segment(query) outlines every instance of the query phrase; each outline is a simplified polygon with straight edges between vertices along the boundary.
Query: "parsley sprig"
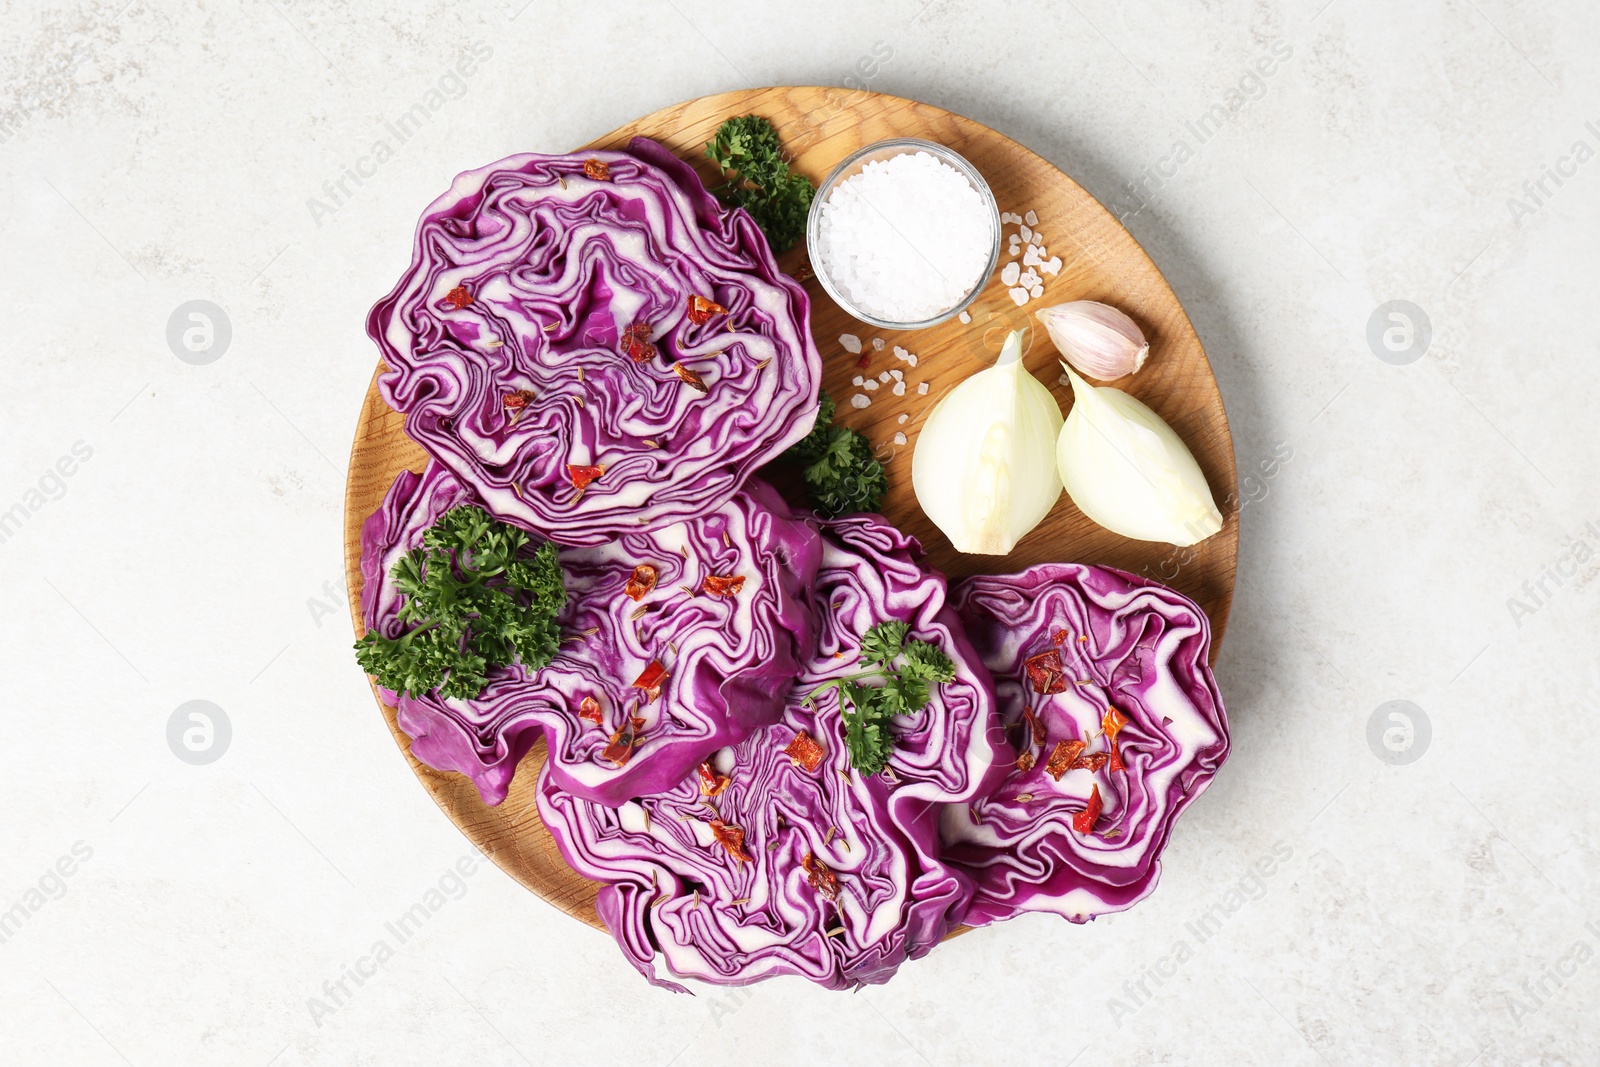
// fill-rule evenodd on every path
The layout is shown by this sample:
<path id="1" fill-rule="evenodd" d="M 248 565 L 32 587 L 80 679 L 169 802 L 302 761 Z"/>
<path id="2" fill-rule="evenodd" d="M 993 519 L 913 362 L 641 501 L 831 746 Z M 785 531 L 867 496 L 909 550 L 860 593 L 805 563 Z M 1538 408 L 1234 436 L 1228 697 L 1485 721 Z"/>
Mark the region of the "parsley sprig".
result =
<path id="1" fill-rule="evenodd" d="M 950 658 L 935 645 L 916 639 L 907 640 L 908 623 L 887 620 L 870 628 L 863 637 L 859 662 L 863 671 L 823 684 L 805 698 L 808 705 L 827 688 L 838 688 L 846 734 L 846 746 L 853 766 L 864 775 L 879 773 L 888 761 L 895 740 L 889 730 L 893 717 L 918 712 L 930 701 L 934 685 L 954 680 L 956 670 Z M 875 679 L 879 684 L 862 684 Z"/>
<path id="2" fill-rule="evenodd" d="M 548 665 L 559 644 L 559 628 L 555 619 L 567 600 L 554 545 L 545 541 L 530 555 L 524 551 L 530 539 L 524 531 L 494 519 L 479 508 L 462 505 L 449 510 L 424 532 L 422 548 L 412 550 L 394 564 L 391 573 L 397 590 L 404 598 L 397 617 L 415 626 L 395 639 L 370 631 L 355 646 L 358 663 L 386 689 L 418 696 L 438 688 L 442 696 L 470 699 L 482 692 L 492 668 L 518 661 L 533 670 Z"/>
<path id="3" fill-rule="evenodd" d="M 832 424 L 836 403 L 825 392 L 820 394 L 817 420 L 810 434 L 786 452 L 784 458 L 805 465 L 802 473 L 816 510 L 828 517 L 855 512 L 876 511 L 887 488 L 887 477 L 867 438 L 857 430 Z"/>
<path id="4" fill-rule="evenodd" d="M 814 190 L 808 179 L 789 170 L 776 130 L 767 119 L 754 115 L 728 119 L 718 129 L 706 149 L 706 155 L 718 164 L 727 182 L 713 191 L 722 202 L 747 209 L 766 235 L 775 253 L 785 251 L 803 237 Z"/>

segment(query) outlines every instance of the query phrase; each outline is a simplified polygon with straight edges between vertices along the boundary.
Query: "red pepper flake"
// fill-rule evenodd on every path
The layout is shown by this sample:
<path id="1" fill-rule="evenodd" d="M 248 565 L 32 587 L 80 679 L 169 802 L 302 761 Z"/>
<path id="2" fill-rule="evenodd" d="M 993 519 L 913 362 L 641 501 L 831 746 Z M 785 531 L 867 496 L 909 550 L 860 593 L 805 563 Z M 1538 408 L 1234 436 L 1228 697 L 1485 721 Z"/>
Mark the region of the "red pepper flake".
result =
<path id="1" fill-rule="evenodd" d="M 602 465 L 573 465 L 569 464 L 566 468 L 570 479 L 574 487 L 581 491 L 604 474 L 606 467 Z"/>
<path id="2" fill-rule="evenodd" d="M 808 851 L 802 859 L 802 870 L 805 872 L 808 884 L 824 898 L 831 901 L 837 900 L 840 892 L 839 882 L 836 875 L 826 863 Z"/>
<path id="3" fill-rule="evenodd" d="M 647 698 L 647 703 L 652 702 L 659 698 L 662 687 L 667 677 L 668 673 L 660 661 L 653 659 L 633 682 L 632 687 L 645 690 Z"/>
<path id="4" fill-rule="evenodd" d="M 611 735 L 610 742 L 601 753 L 602 757 L 613 763 L 616 768 L 621 768 L 628 763 L 636 746 L 639 742 L 639 733 L 645 722 L 639 716 L 629 717 L 628 724 Z"/>
<path id="5" fill-rule="evenodd" d="M 719 795 L 727 789 L 731 783 L 731 778 L 718 772 L 710 761 L 706 760 L 700 763 L 697 769 L 700 794 L 707 797 L 711 797 Z"/>
<path id="6" fill-rule="evenodd" d="M 793 276 L 795 280 L 802 282 L 809 280 L 815 276 L 815 274 L 808 259 L 800 264 Z"/>
<path id="7" fill-rule="evenodd" d="M 1084 810 L 1074 815 L 1072 821 L 1073 830 L 1082 834 L 1091 834 L 1103 810 L 1103 802 L 1097 784 L 1092 787 L 1091 794 Z"/>
<path id="8" fill-rule="evenodd" d="M 502 401 L 504 408 L 509 411 L 519 411 L 527 407 L 536 397 L 532 390 L 520 389 L 503 395 Z"/>
<path id="9" fill-rule="evenodd" d="M 816 772 L 823 761 L 825 753 L 819 744 L 805 731 L 800 731 L 785 749 L 784 754 L 790 757 L 794 764 L 809 772 Z"/>
<path id="10" fill-rule="evenodd" d="M 1021 772 L 1025 773 L 1033 768 L 1036 762 L 1036 757 L 1030 752 L 1024 752 L 1016 759 L 1016 768 Z"/>
<path id="11" fill-rule="evenodd" d="M 1057 743 L 1048 760 L 1045 769 L 1052 778 L 1058 781 L 1069 770 L 1087 748 L 1087 744 L 1081 740 L 1064 740 Z"/>
<path id="12" fill-rule="evenodd" d="M 871 366 L 871 356 L 867 353 L 863 352 L 856 361 L 856 366 L 861 369 L 865 369 Z"/>
<path id="13" fill-rule="evenodd" d="M 1112 757 L 1105 753 L 1094 753 L 1081 756 L 1072 762 L 1070 769 L 1087 769 L 1094 773 L 1100 771 Z"/>
<path id="14" fill-rule="evenodd" d="M 648 324 L 634 323 L 623 330 L 619 339 L 621 351 L 634 361 L 641 363 L 656 357 L 657 349 L 649 340 L 651 329 Z"/>
<path id="15" fill-rule="evenodd" d="M 688 317 L 691 323 L 698 325 L 705 325 L 714 314 L 728 314 L 727 308 L 713 301 L 692 293 L 688 298 Z"/>
<path id="16" fill-rule="evenodd" d="M 1028 658 L 1025 662 L 1025 668 L 1031 686 L 1036 693 L 1048 695 L 1066 691 L 1067 685 L 1059 653 L 1053 649 Z"/>
<path id="17" fill-rule="evenodd" d="M 595 181 L 611 181 L 610 168 L 607 162 L 596 157 L 590 157 L 585 160 L 583 167 L 585 176 Z"/>
<path id="18" fill-rule="evenodd" d="M 1061 644 L 1066 641 L 1069 635 L 1068 631 L 1064 629 L 1056 630 L 1052 637 L 1052 642 L 1056 644 Z"/>
<path id="19" fill-rule="evenodd" d="M 681 362 L 675 362 L 673 366 L 673 371 L 684 383 L 703 393 L 709 393 L 709 388 L 701 376 Z"/>
<path id="20" fill-rule="evenodd" d="M 743 575 L 725 576 L 707 575 L 702 582 L 705 592 L 718 597 L 730 597 L 739 593 L 746 579 Z"/>
<path id="21" fill-rule="evenodd" d="M 711 820 L 709 824 L 713 835 L 717 842 L 723 846 L 727 852 L 740 862 L 750 862 L 752 858 L 744 851 L 745 831 L 738 826 L 727 823 L 720 818 Z"/>
<path id="22" fill-rule="evenodd" d="M 597 725 L 603 724 L 603 713 L 599 701 L 591 695 L 583 698 L 580 703 L 578 716 L 581 720 L 591 722 Z"/>
<path id="23" fill-rule="evenodd" d="M 455 309 L 462 309 L 474 303 L 474 298 L 464 286 L 457 286 L 445 294 L 444 300 Z"/>
<path id="24" fill-rule="evenodd" d="M 1102 721 L 1102 727 L 1107 737 L 1110 751 L 1108 755 L 1112 771 L 1125 771 L 1126 769 L 1121 757 L 1117 741 L 1121 729 L 1128 724 L 1129 718 L 1113 707 L 1108 707 Z"/>
<path id="25" fill-rule="evenodd" d="M 1027 730 L 1031 733 L 1032 743 L 1036 745 L 1042 745 L 1046 738 L 1046 729 L 1044 723 L 1031 708 L 1025 708 L 1023 712 L 1023 722 Z"/>
<path id="26" fill-rule="evenodd" d="M 626 596 L 635 601 L 639 601 L 656 587 L 659 575 L 658 567 L 648 564 L 640 564 L 634 568 L 624 590 Z"/>

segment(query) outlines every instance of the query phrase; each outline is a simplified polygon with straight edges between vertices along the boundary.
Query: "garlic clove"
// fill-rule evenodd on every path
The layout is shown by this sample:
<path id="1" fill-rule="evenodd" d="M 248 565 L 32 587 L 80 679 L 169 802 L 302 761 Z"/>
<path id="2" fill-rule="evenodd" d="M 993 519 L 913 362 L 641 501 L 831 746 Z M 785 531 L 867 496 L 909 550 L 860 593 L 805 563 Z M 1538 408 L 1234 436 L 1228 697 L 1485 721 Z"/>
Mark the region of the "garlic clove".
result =
<path id="1" fill-rule="evenodd" d="M 1111 380 L 1135 373 L 1144 365 L 1149 353 L 1149 345 L 1138 325 L 1128 316 L 1116 308 L 1094 301 L 1075 301 L 1039 310 L 1035 313 L 1066 360 L 1079 372 L 1101 381 Z"/>

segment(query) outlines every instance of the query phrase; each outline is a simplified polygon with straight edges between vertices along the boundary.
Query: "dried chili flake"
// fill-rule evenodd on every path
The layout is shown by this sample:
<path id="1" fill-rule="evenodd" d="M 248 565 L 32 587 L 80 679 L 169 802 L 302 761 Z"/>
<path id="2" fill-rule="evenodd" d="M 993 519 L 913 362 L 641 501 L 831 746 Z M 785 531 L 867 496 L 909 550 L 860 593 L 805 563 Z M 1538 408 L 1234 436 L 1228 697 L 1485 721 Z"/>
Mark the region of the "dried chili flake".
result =
<path id="1" fill-rule="evenodd" d="M 635 567 L 625 586 L 625 595 L 635 601 L 639 601 L 656 587 L 659 575 L 658 567 L 648 564 L 640 564 Z"/>
<path id="2" fill-rule="evenodd" d="M 1067 686 L 1059 653 L 1053 649 L 1028 658 L 1025 662 L 1025 667 L 1031 688 L 1037 693 L 1046 695 L 1059 693 L 1065 691 Z"/>
<path id="3" fill-rule="evenodd" d="M 673 372 L 687 385 L 703 393 L 709 393 L 709 388 L 701 376 L 681 362 L 673 363 Z"/>
<path id="4" fill-rule="evenodd" d="M 691 294 L 688 298 L 688 318 L 694 325 L 705 325 L 714 314 L 728 314 L 728 309 L 720 304 L 696 294 Z"/>
<path id="5" fill-rule="evenodd" d="M 632 687 L 641 689 L 646 692 L 647 702 L 653 702 L 659 698 L 662 687 L 667 677 L 668 673 L 660 661 L 653 659 L 633 682 Z"/>
<path id="6" fill-rule="evenodd" d="M 619 340 L 621 351 L 636 362 L 646 362 L 657 355 L 657 349 L 649 340 L 651 329 L 648 324 L 636 323 L 625 328 L 621 333 Z"/>
<path id="7" fill-rule="evenodd" d="M 520 411 L 528 406 L 535 398 L 534 392 L 526 389 L 520 389 L 503 395 L 502 400 L 503 407 L 509 411 Z"/>
<path id="8" fill-rule="evenodd" d="M 454 309 L 462 309 L 474 303 L 474 298 L 465 286 L 457 286 L 446 293 L 444 299 Z"/>
<path id="9" fill-rule="evenodd" d="M 808 259 L 800 264 L 793 275 L 794 279 L 801 282 L 809 280 L 816 276 Z"/>
<path id="10" fill-rule="evenodd" d="M 589 157 L 584 162 L 583 169 L 586 177 L 598 181 L 611 181 L 610 168 L 607 162 L 596 157 Z"/>
<path id="11" fill-rule="evenodd" d="M 856 361 L 856 366 L 860 369 L 867 369 L 871 364 L 871 359 L 870 355 L 866 353 L 862 353 Z"/>
<path id="12" fill-rule="evenodd" d="M 1024 752 L 1016 759 L 1016 768 L 1021 772 L 1026 772 L 1032 769 L 1036 762 L 1036 757 L 1030 752 Z"/>
<path id="13" fill-rule="evenodd" d="M 731 783 L 731 777 L 718 772 L 710 761 L 706 760 L 699 764 L 697 771 L 701 796 L 710 797 L 719 795 L 725 791 Z"/>
<path id="14" fill-rule="evenodd" d="M 1061 644 L 1065 642 L 1069 635 L 1068 631 L 1064 629 L 1056 630 L 1052 637 L 1052 642 L 1056 644 Z"/>
<path id="15" fill-rule="evenodd" d="M 1075 831 L 1082 834 L 1087 834 L 1091 833 L 1103 810 L 1103 802 L 1097 784 L 1092 787 L 1091 794 L 1084 810 L 1074 815 L 1072 819 L 1072 826 Z"/>
<path id="16" fill-rule="evenodd" d="M 720 597 L 730 597 L 739 593 L 746 579 L 743 575 L 723 576 L 707 575 L 703 581 L 703 589 L 709 594 Z"/>
<path id="17" fill-rule="evenodd" d="M 644 719 L 635 716 L 629 718 L 625 726 L 611 735 L 609 743 L 601 753 L 602 757 L 613 763 L 619 769 L 628 763 L 636 746 L 639 742 L 639 733 L 644 724 Z"/>
<path id="18" fill-rule="evenodd" d="M 808 884 L 824 898 L 831 901 L 837 900 L 840 892 L 839 882 L 836 875 L 826 863 L 808 851 L 802 859 L 802 870 L 805 872 Z"/>
<path id="19" fill-rule="evenodd" d="M 727 823 L 721 819 L 711 819 L 709 825 L 716 842 L 722 845 L 727 852 L 740 862 L 750 862 L 752 858 L 744 850 L 745 832 L 740 826 Z"/>
<path id="20" fill-rule="evenodd" d="M 1128 724 L 1129 718 L 1113 707 L 1108 707 L 1102 721 L 1102 727 L 1108 739 L 1110 767 L 1114 771 L 1126 771 L 1117 741 L 1120 730 Z"/>
<path id="21" fill-rule="evenodd" d="M 579 719 L 599 725 L 603 724 L 603 712 L 599 702 L 594 696 L 586 696 L 580 702 L 578 715 Z"/>
<path id="22" fill-rule="evenodd" d="M 1042 745 L 1046 738 L 1046 729 L 1044 724 L 1033 709 L 1025 708 L 1023 712 L 1023 724 L 1031 736 L 1032 743 L 1036 745 Z"/>
<path id="23" fill-rule="evenodd" d="M 1086 769 L 1096 773 L 1106 766 L 1107 762 L 1111 760 L 1111 756 L 1105 753 L 1094 753 L 1080 756 L 1071 763 L 1070 770 Z"/>
<path id="24" fill-rule="evenodd" d="M 784 754 L 790 757 L 794 764 L 809 772 L 817 771 L 824 759 L 825 753 L 821 746 L 805 731 L 800 731 L 784 750 Z"/>
<path id="25" fill-rule="evenodd" d="M 606 467 L 602 465 L 574 465 L 570 464 L 565 468 L 574 487 L 581 491 L 604 474 Z"/>
<path id="26" fill-rule="evenodd" d="M 1083 740 L 1062 740 L 1057 743 L 1048 760 L 1045 769 L 1052 778 L 1058 781 L 1084 752 L 1088 745 Z"/>

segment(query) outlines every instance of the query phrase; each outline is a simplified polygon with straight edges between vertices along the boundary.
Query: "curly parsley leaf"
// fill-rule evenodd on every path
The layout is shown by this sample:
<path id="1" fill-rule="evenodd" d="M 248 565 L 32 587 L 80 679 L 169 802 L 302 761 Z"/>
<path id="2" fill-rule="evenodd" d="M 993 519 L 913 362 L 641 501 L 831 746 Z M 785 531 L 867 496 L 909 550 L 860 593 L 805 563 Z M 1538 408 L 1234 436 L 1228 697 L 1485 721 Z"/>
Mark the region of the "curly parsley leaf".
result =
<path id="1" fill-rule="evenodd" d="M 904 622 L 892 620 L 873 625 L 863 637 L 860 663 L 866 669 L 850 677 L 825 683 L 806 698 L 810 700 L 823 690 L 831 687 L 839 690 L 846 745 L 852 764 L 861 774 L 872 775 L 881 772 L 893 751 L 892 721 L 896 716 L 915 713 L 928 705 L 934 685 L 954 680 L 954 664 L 938 647 L 920 640 L 905 640 L 910 627 Z M 876 679 L 877 685 L 861 683 Z"/>
<path id="2" fill-rule="evenodd" d="M 723 203 L 745 208 L 765 233 L 775 253 L 785 251 L 803 237 L 814 190 L 806 178 L 790 170 L 775 128 L 767 119 L 754 115 L 729 119 L 720 126 L 706 147 L 706 155 L 718 164 L 727 182 L 713 191 Z"/>
<path id="3" fill-rule="evenodd" d="M 802 474 L 816 510 L 828 518 L 848 513 L 877 511 L 887 487 L 887 477 L 867 438 L 855 429 L 832 425 L 835 402 L 825 392 L 820 394 L 818 415 L 812 431 L 784 454 L 783 458 L 803 465 Z"/>
<path id="4" fill-rule="evenodd" d="M 423 534 L 423 546 L 402 556 L 390 570 L 397 590 L 404 599 L 397 616 L 413 627 L 394 639 L 371 631 L 355 646 L 358 663 L 386 689 L 417 696 L 437 689 L 446 698 L 472 699 L 481 693 L 493 668 L 517 662 L 533 670 L 549 664 L 560 641 L 556 619 L 566 602 L 566 594 L 554 545 L 546 542 L 528 554 L 529 535 L 475 507 L 459 506 L 445 513 Z"/>

